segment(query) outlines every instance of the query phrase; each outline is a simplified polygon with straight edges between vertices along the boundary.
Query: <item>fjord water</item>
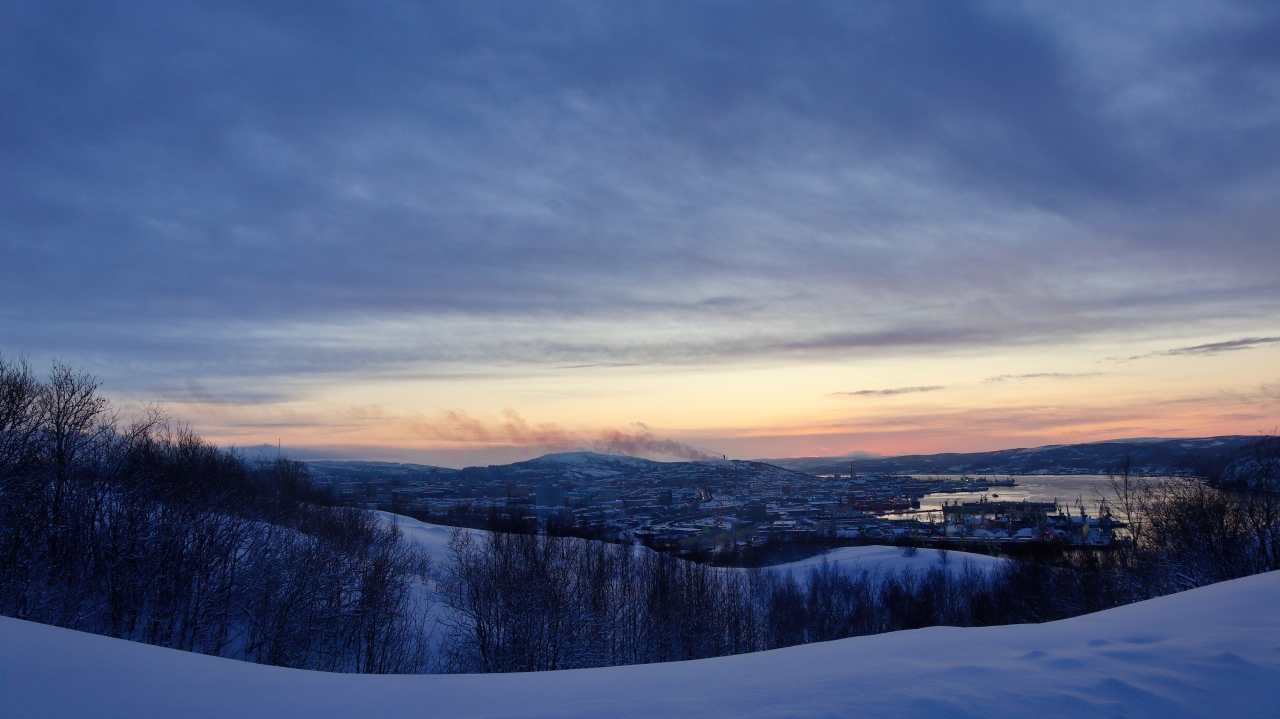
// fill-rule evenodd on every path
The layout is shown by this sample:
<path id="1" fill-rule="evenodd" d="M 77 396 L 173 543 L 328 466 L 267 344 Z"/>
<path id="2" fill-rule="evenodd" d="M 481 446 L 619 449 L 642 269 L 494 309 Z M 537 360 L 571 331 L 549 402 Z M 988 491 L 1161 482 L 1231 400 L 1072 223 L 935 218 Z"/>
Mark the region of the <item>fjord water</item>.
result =
<path id="1" fill-rule="evenodd" d="M 944 502 L 949 503 L 976 501 L 983 496 L 992 501 L 1026 501 L 1047 502 L 1056 501 L 1073 509 L 1079 499 L 1090 514 L 1097 512 L 1100 497 L 1111 499 L 1111 490 L 1107 475 L 1022 475 L 1013 477 L 1016 487 L 994 486 L 983 492 L 929 493 L 920 500 L 920 510 L 939 512 Z M 944 479 L 959 480 L 962 475 L 928 475 Z M 987 476 L 991 480 L 1006 480 L 1008 476 Z M 980 479 L 983 475 L 969 475 Z"/>

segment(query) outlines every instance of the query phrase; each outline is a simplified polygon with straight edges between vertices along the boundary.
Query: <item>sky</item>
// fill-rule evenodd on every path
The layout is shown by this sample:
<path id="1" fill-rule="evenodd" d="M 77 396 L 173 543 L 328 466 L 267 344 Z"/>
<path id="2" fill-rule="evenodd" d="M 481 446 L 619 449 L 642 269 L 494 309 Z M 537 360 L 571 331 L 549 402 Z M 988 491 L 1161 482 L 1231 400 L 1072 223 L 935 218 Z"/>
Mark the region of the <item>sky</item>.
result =
<path id="1" fill-rule="evenodd" d="M 57 359 L 93 372 L 123 414 L 152 403 L 222 445 L 278 444 L 307 455 L 462 465 L 519 461 L 551 451 L 590 449 L 669 459 L 972 451 L 1129 437 L 1252 434 L 1280 426 L 1280 6 L 1270 3 L 368 2 L 16 2 L 0 8 L 0 354 L 44 368 Z"/>

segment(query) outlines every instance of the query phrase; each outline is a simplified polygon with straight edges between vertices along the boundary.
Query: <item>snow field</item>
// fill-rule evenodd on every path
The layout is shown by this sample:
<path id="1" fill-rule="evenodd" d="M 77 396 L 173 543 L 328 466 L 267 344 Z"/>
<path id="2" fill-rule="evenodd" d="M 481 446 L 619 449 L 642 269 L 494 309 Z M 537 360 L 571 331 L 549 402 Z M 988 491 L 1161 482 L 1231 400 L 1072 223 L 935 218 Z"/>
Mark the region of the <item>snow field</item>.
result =
<path id="1" fill-rule="evenodd" d="M 395 676 L 338 675 L 270 667 L 176 651 L 0 617 L 0 716 L 25 717 L 496 717 L 607 717 L 611 719 L 894 716 L 903 719 L 946 717 L 1161 717 L 1274 717 L 1280 714 L 1280 572 L 1272 572 L 1055 623 L 966 629 L 935 627 L 700 661 L 531 674 Z"/>

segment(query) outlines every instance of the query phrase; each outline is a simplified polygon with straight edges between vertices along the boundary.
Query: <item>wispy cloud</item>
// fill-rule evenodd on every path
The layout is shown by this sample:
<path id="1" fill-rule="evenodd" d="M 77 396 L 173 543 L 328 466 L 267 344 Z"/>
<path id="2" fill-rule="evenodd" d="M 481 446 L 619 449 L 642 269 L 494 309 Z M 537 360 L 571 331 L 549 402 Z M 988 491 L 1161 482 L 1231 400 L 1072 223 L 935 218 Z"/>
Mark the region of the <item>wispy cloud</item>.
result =
<path id="1" fill-rule="evenodd" d="M 193 378 L 185 378 L 180 387 L 167 383 L 160 383 L 153 386 L 150 394 L 153 399 L 164 404 L 172 404 L 186 407 L 195 406 L 227 407 L 251 405 L 265 405 L 287 401 L 291 397 L 288 393 L 257 388 L 253 389 L 237 385 L 232 391 L 215 393 L 198 380 Z"/>
<path id="2" fill-rule="evenodd" d="M 1158 351 L 1128 357 L 1127 360 L 1145 359 L 1150 357 L 1169 356 L 1207 355 L 1251 349 L 1271 345 L 1280 344 L 1280 337 L 1249 337 L 1226 341 L 1210 343 Z"/>
<path id="3" fill-rule="evenodd" d="M 1054 379 L 1058 380 L 1081 379 L 1105 375 L 1107 373 L 1101 372 L 1069 373 L 1050 372 L 1050 373 L 1006 374 L 986 378 L 983 382 L 992 383 L 1040 379 Z"/>
<path id="4" fill-rule="evenodd" d="M 1234 340 L 1204 344 L 1174 349 L 1161 353 L 1167 355 L 1183 355 L 1214 354 L 1224 352 L 1233 351 L 1280 343 L 1280 337 L 1249 337 Z"/>
<path id="5" fill-rule="evenodd" d="M 933 392 L 946 389 L 946 386 L 937 385 L 935 386 L 916 386 L 874 390 L 870 389 L 832 393 L 826 396 L 892 396 L 917 393 Z"/>

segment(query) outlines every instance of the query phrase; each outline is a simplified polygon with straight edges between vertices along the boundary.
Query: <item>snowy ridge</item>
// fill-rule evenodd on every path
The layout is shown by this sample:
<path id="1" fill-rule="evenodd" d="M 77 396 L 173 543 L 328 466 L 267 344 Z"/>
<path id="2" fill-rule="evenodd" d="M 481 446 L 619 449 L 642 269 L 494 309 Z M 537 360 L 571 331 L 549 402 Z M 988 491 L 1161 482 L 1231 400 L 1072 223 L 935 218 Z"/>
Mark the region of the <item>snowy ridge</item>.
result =
<path id="1" fill-rule="evenodd" d="M 846 570 L 862 569 L 888 571 L 899 571 L 908 567 L 917 572 L 923 572 L 933 567 L 944 566 L 941 562 L 942 556 L 937 550 L 922 548 L 912 557 L 904 556 L 900 547 L 874 545 L 838 548 L 813 557 L 766 568 L 783 573 L 790 573 L 798 581 L 806 581 L 809 570 L 820 566 L 824 561 Z M 427 523 L 411 518 L 386 512 L 378 512 L 385 520 L 394 522 L 407 539 L 417 545 L 439 566 L 448 560 L 447 544 L 453 527 Z M 1003 560 L 985 555 L 950 551 L 945 566 L 953 575 L 963 572 L 967 563 L 978 569 L 988 569 L 999 566 Z M 485 530 L 463 529 L 478 541 L 484 536 Z"/>
<path id="2" fill-rule="evenodd" d="M 385 676 L 337 675 L 262 666 L 160 648 L 0 617 L 0 715 L 19 717 L 444 717 L 608 717 L 612 719 L 891 716 L 906 719 L 943 717 L 1274 717 L 1280 702 L 1280 572 L 1273 572 L 1051 624 L 965 629 L 939 627 L 814 644 L 761 653 L 688 662 L 517 675 Z"/>
<path id="3" fill-rule="evenodd" d="M 873 545 L 838 548 L 810 558 L 766 568 L 783 573 L 789 573 L 799 582 L 807 581 L 808 572 L 826 562 L 847 571 L 856 571 L 860 569 L 886 571 L 900 571 L 908 569 L 921 574 L 932 568 L 945 566 L 953 576 L 964 572 L 967 565 L 977 570 L 987 570 L 1000 566 L 1005 560 L 985 555 L 953 551 L 947 552 L 944 565 L 942 554 L 936 549 L 919 548 L 914 556 L 905 556 L 901 547 Z"/>
<path id="4" fill-rule="evenodd" d="M 451 535 L 455 528 L 453 527 L 428 523 L 405 516 L 382 511 L 375 512 L 386 521 L 392 522 L 401 532 L 405 539 L 413 543 L 426 554 L 438 565 L 449 558 L 447 545 Z M 484 536 L 485 530 L 465 528 L 461 530 L 478 540 Z"/>
<path id="5" fill-rule="evenodd" d="M 854 459 L 853 463 L 860 474 L 885 473 L 924 474 L 932 473 L 1033 474 L 1037 472 L 1103 474 L 1130 460 L 1134 471 L 1147 474 L 1175 473 L 1186 468 L 1189 461 L 1227 457 L 1258 441 L 1257 437 L 1234 435 L 1208 438 L 1125 438 L 1077 444 L 1061 444 L 973 453 L 947 453 Z M 782 467 L 820 474 L 850 472 L 850 459 L 834 457 L 763 460 Z"/>
<path id="6" fill-rule="evenodd" d="M 659 463 L 651 460 L 623 455 L 613 455 L 591 452 L 563 452 L 543 455 L 524 464 L 540 462 L 547 463 L 573 465 L 592 465 L 642 467 L 652 466 Z"/>

